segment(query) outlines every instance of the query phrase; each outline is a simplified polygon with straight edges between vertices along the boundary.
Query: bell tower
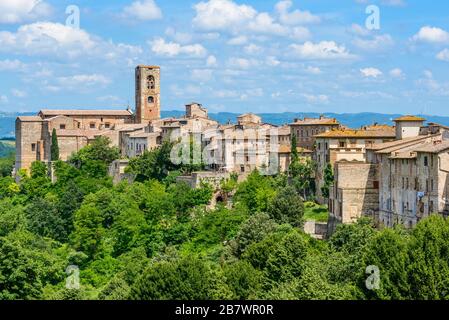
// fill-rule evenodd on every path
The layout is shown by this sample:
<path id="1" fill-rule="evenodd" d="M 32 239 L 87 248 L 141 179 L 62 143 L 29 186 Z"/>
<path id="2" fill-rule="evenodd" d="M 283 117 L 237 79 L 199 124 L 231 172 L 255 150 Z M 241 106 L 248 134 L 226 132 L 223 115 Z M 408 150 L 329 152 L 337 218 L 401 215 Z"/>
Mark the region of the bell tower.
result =
<path id="1" fill-rule="evenodd" d="M 136 123 L 147 123 L 151 121 L 160 119 L 160 66 L 146 66 L 140 65 L 136 67 L 135 75 L 136 85 Z"/>

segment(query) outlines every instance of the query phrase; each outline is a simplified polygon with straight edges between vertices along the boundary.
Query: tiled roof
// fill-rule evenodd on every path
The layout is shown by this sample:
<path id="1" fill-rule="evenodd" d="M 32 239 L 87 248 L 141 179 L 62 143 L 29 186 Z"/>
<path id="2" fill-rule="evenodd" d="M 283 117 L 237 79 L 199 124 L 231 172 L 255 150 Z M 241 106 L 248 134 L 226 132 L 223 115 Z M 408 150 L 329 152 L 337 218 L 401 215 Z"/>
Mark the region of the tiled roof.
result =
<path id="1" fill-rule="evenodd" d="M 405 115 L 407 116 L 403 116 L 393 120 L 396 122 L 403 122 L 407 121 L 407 122 L 411 121 L 422 122 L 426 120 L 426 119 L 420 117 L 409 115 Z"/>
<path id="2" fill-rule="evenodd" d="M 443 142 L 434 143 L 430 143 L 415 149 L 416 152 L 429 153 L 439 153 L 444 151 L 449 150 L 449 141 L 441 141 Z"/>
<path id="3" fill-rule="evenodd" d="M 395 138 L 396 136 L 395 129 L 392 127 L 382 127 L 379 129 L 373 129 L 371 126 L 371 129 L 365 130 L 341 129 L 332 130 L 315 136 L 318 138 L 375 138 Z"/>
<path id="4" fill-rule="evenodd" d="M 290 125 L 339 125 L 339 122 L 334 118 L 328 118 L 322 117 L 320 118 L 310 118 L 298 119 L 293 123 Z"/>
<path id="5" fill-rule="evenodd" d="M 393 141 L 380 144 L 376 144 L 372 146 L 368 146 L 367 149 L 374 150 L 380 153 L 388 153 L 393 151 L 420 143 L 425 140 L 433 136 L 429 136 L 428 135 L 424 136 L 420 136 L 407 138 L 400 140 Z"/>
<path id="6" fill-rule="evenodd" d="M 60 115 L 69 116 L 129 116 L 133 115 L 132 111 L 128 110 L 52 110 L 44 109 L 39 112 L 40 115 L 42 113 L 45 117 L 50 116 L 56 116 Z"/>
<path id="7" fill-rule="evenodd" d="M 23 122 L 40 122 L 44 120 L 41 117 L 37 116 L 20 116 L 16 118 Z"/>

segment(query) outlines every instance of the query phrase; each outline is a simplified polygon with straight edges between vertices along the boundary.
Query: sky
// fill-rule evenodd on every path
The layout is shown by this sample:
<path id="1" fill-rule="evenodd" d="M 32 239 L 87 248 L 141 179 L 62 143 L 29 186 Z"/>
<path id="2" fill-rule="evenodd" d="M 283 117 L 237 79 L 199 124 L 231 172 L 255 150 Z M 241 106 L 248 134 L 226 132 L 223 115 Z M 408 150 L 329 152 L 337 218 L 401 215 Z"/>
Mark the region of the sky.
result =
<path id="1" fill-rule="evenodd" d="M 140 64 L 161 66 L 161 97 L 163 110 L 183 110 L 186 103 L 200 102 L 212 112 L 264 113 L 283 112 L 329 112 L 346 113 L 369 112 L 440 115 L 449 116 L 449 2 L 445 0 L 426 1 L 418 0 L 154 0 L 90 0 L 0 0 L 0 111 L 13 112 L 36 111 L 43 108 L 120 109 L 129 105 L 134 109 L 134 67 Z"/>

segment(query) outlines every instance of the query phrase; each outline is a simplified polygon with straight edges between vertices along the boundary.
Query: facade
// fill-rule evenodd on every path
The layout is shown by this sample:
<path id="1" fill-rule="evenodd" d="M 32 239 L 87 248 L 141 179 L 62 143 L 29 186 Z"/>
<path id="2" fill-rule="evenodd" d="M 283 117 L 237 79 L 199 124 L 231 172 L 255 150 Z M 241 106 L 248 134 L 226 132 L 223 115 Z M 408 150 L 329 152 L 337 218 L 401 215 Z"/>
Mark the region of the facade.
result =
<path id="1" fill-rule="evenodd" d="M 435 213 L 447 216 L 449 212 L 449 137 L 448 128 L 434 123 L 416 128 L 417 121 L 410 121 L 408 116 L 406 121 L 400 120 L 395 122 L 400 126 L 402 130 L 396 130 L 397 140 L 366 145 L 366 155 L 362 161 L 347 162 L 343 161 L 336 161 L 334 166 L 335 180 L 330 192 L 329 207 L 330 212 L 329 227 L 331 233 L 337 223 L 350 223 L 363 216 L 373 217 L 375 222 L 379 225 L 390 227 L 401 224 L 409 228 L 414 226 L 423 218 Z"/>
<path id="2" fill-rule="evenodd" d="M 136 86 L 136 123 L 148 123 L 154 120 L 160 119 L 161 104 L 160 97 L 160 66 L 143 66 L 141 65 L 136 68 L 135 74 Z"/>
<path id="3" fill-rule="evenodd" d="M 317 197 L 319 202 L 324 203 L 325 200 L 322 195 L 321 189 L 324 185 L 324 172 L 329 163 L 334 168 L 336 163 L 347 162 L 360 163 L 366 162 L 366 148 L 373 145 L 389 141 L 394 140 L 396 135 L 395 128 L 389 126 L 377 125 L 372 126 L 367 126 L 357 130 L 343 128 L 330 131 L 320 134 L 315 137 L 316 141 L 316 146 L 313 159 L 314 158 L 317 164 L 315 180 L 317 189 Z"/>
<path id="4" fill-rule="evenodd" d="M 294 123 L 290 123 L 291 131 L 291 136 L 295 135 L 297 140 L 297 147 L 299 147 L 308 150 L 314 150 L 315 142 L 315 136 L 332 130 L 340 128 L 340 124 L 338 122 L 335 118 L 329 118 L 322 116 L 319 118 L 313 118 L 295 119 Z"/>
<path id="5" fill-rule="evenodd" d="M 160 116 L 160 68 L 155 66 L 136 66 L 136 115 L 130 109 L 124 110 L 41 110 L 36 116 L 20 117 L 16 118 L 16 161 L 15 170 L 16 174 L 21 169 L 29 169 L 33 161 L 42 161 L 47 163 L 51 161 L 51 137 L 54 128 L 57 134 L 61 160 L 67 160 L 71 154 L 78 151 L 96 138 L 102 136 L 109 137 L 113 145 L 120 147 L 123 154 L 126 149 L 123 141 L 124 133 L 139 132 L 145 132 L 145 127 L 149 126 L 151 122 L 159 120 Z"/>

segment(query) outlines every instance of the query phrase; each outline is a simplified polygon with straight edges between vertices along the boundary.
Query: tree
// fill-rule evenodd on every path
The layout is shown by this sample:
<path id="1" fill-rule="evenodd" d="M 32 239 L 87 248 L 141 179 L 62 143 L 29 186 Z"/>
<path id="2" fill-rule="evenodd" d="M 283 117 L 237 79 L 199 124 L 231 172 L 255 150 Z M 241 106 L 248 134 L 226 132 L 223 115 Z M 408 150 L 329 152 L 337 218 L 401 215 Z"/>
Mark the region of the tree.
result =
<path id="1" fill-rule="evenodd" d="M 127 172 L 131 173 L 136 175 L 136 181 L 142 182 L 147 180 L 154 179 L 161 181 L 169 175 L 170 171 L 174 171 L 179 169 L 179 166 L 172 163 L 170 156 L 173 144 L 165 140 L 161 147 L 150 151 L 145 151 L 141 156 L 131 159 L 128 167 Z"/>
<path id="2" fill-rule="evenodd" d="M 217 267 L 195 257 L 186 257 L 173 262 L 161 262 L 153 264 L 145 271 L 140 279 L 132 286 L 130 297 L 133 300 L 206 300 L 227 299 L 233 295 L 230 291 L 221 272 Z"/>
<path id="3" fill-rule="evenodd" d="M 384 229 L 373 237 L 364 250 L 363 259 L 363 265 L 366 267 L 373 265 L 379 268 L 380 276 L 380 285 L 378 289 L 374 290 L 367 290 L 365 283 L 367 276 L 364 272 L 360 272 L 361 278 L 359 283 L 366 296 L 371 299 L 398 300 L 410 297 L 410 287 L 408 283 L 408 271 L 409 261 L 407 249 L 409 237 L 401 234 L 395 230 L 389 229 Z"/>
<path id="4" fill-rule="evenodd" d="M 6 177 L 11 176 L 11 174 L 13 170 L 15 160 L 15 156 L 13 152 L 10 152 L 8 156 L 4 158 L 0 158 L 0 178 L 2 177 Z"/>
<path id="5" fill-rule="evenodd" d="M 297 138 L 296 134 L 294 134 L 292 135 L 291 146 L 291 163 L 295 163 L 299 161 L 299 156 L 297 146 Z"/>
<path id="6" fill-rule="evenodd" d="M 438 215 L 432 215 L 432 216 L 419 222 L 415 229 L 413 230 L 409 245 L 409 266 L 407 271 L 410 287 L 411 299 L 424 300 L 430 300 L 449 299 L 449 221 Z"/>
<path id="7" fill-rule="evenodd" d="M 293 187 L 285 187 L 279 191 L 269 206 L 268 211 L 271 218 L 275 221 L 280 224 L 288 223 L 296 227 L 301 227 L 303 224 L 304 209 L 304 205 L 302 200 L 299 196 L 296 191 Z"/>
<path id="8" fill-rule="evenodd" d="M 29 228 L 35 234 L 45 237 L 49 237 L 59 241 L 63 241 L 67 239 L 68 234 L 64 226 L 64 222 L 58 211 L 55 203 L 46 199 L 36 198 L 31 203 L 25 210 Z"/>
<path id="9" fill-rule="evenodd" d="M 236 193 L 234 197 L 235 202 L 243 205 L 251 213 L 262 212 L 266 212 L 271 201 L 276 195 L 276 191 L 272 183 L 272 178 L 261 175 L 258 171 L 254 171 L 248 176 L 247 180 L 239 184 Z"/>
<path id="10" fill-rule="evenodd" d="M 77 168 L 81 168 L 85 165 L 92 162 L 101 162 L 104 166 L 108 166 L 115 160 L 120 158 L 120 153 L 118 147 L 111 147 L 111 140 L 107 137 L 102 136 L 96 137 L 93 142 L 80 150 L 79 152 L 72 155 L 69 160 L 70 163 L 74 164 Z"/>
<path id="11" fill-rule="evenodd" d="M 334 175 L 332 165 L 329 163 L 328 163 L 324 171 L 324 184 L 321 189 L 322 195 L 324 198 L 328 199 L 330 195 L 330 187 L 334 182 Z"/>
<path id="12" fill-rule="evenodd" d="M 249 263 L 245 261 L 238 261 L 231 264 L 226 264 L 224 267 L 224 273 L 226 280 L 227 284 L 233 293 L 232 299 L 237 300 L 254 300 L 259 294 L 263 287 L 265 280 L 262 272 L 256 269 Z"/>
<path id="13" fill-rule="evenodd" d="M 263 213 L 257 213 L 250 217 L 247 221 L 242 224 L 234 242 L 235 244 L 235 253 L 239 258 L 252 243 L 256 243 L 263 240 L 265 237 L 276 230 L 278 226 L 275 221 L 271 219 L 267 214 Z"/>
<path id="14" fill-rule="evenodd" d="M 58 161 L 60 158 L 59 150 L 57 133 L 55 128 L 53 128 L 52 134 L 51 153 L 51 161 Z"/>
<path id="15" fill-rule="evenodd" d="M 292 227 L 287 225 L 282 229 L 265 237 L 262 241 L 250 245 L 243 255 L 243 259 L 251 263 L 253 267 L 264 272 L 264 274 L 272 283 L 278 283 L 292 280 L 301 275 L 304 264 L 304 260 L 308 253 L 311 247 L 311 238 L 297 230 L 293 230 Z"/>
<path id="16" fill-rule="evenodd" d="M 308 159 L 301 159 L 297 161 L 293 161 L 290 165 L 289 170 L 292 178 L 292 182 L 296 189 L 303 195 L 304 199 L 307 199 L 307 197 L 311 192 L 313 188 L 314 184 L 314 174 L 316 166 L 316 163 L 311 160 L 312 159 L 306 158 Z"/>

